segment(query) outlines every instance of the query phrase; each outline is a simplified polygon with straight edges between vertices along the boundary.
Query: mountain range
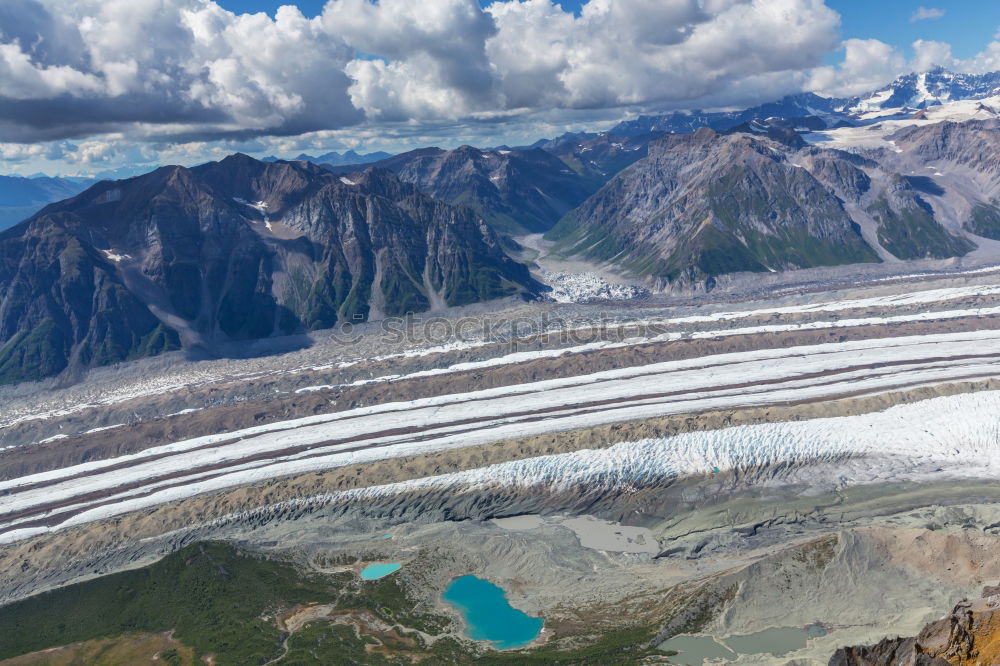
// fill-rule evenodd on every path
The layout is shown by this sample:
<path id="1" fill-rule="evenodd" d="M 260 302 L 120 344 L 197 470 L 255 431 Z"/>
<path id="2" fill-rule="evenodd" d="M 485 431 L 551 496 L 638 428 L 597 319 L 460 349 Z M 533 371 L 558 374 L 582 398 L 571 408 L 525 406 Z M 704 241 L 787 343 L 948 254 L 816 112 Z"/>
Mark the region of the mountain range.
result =
<path id="1" fill-rule="evenodd" d="M 401 180 L 412 184 L 430 195 L 453 205 L 463 205 L 472 208 L 497 230 L 505 234 L 519 234 L 547 231 L 567 212 L 581 203 L 601 186 L 605 180 L 602 173 L 591 163 L 569 163 L 552 152 L 538 148 L 482 150 L 469 146 L 462 146 L 455 149 L 425 148 L 401 154 L 373 163 L 397 174 Z M 348 173 L 357 167 L 343 166 L 330 169 L 336 173 Z"/>
<path id="2" fill-rule="evenodd" d="M 306 162 L 264 163 L 241 154 L 193 168 L 165 167 L 126 181 L 105 181 L 68 200 L 48 206 L 32 218 L 0 234 L 0 382 L 22 381 L 183 347 L 212 349 L 218 341 L 255 339 L 439 307 L 456 306 L 515 294 L 534 295 L 539 288 L 525 268 L 501 251 L 497 237 L 473 211 L 436 201 L 383 169 L 372 168 L 346 179 Z"/>
<path id="3" fill-rule="evenodd" d="M 176 348 L 212 348 L 224 341 L 262 338 L 515 295 L 533 297 L 545 290 L 515 258 L 519 235 L 546 233 L 555 256 L 598 263 L 666 290 L 712 288 L 721 275 L 852 264 L 954 258 L 989 249 L 1000 236 L 1000 120 L 997 75 L 969 76 L 936 71 L 902 77 L 883 89 L 846 101 L 803 95 L 739 112 L 674 114 L 640 118 L 603 133 L 575 133 L 517 148 L 425 148 L 393 156 L 345 154 L 336 159 L 382 158 L 368 164 L 334 165 L 330 155 L 292 161 L 259 161 L 241 154 L 192 168 L 164 167 L 139 177 L 99 183 L 0 234 L 0 381 L 31 379 Z M 84 183 L 36 180 L 22 182 L 22 198 L 66 196 Z"/>
<path id="4" fill-rule="evenodd" d="M 739 271 L 770 271 L 853 263 L 964 256 L 978 247 L 973 236 L 998 237 L 995 160 L 990 154 L 1000 132 L 997 121 L 972 121 L 964 124 L 944 123 L 898 130 L 893 139 L 904 149 L 869 151 L 865 156 L 805 143 L 797 133 L 773 128 L 770 134 L 753 131 L 722 133 L 704 127 L 693 134 L 668 136 L 649 145 L 649 155 L 619 174 L 600 191 L 568 215 L 548 234 L 559 253 L 619 265 L 636 274 L 689 283 Z M 941 185 L 946 176 L 908 175 L 929 162 L 950 173 L 976 174 L 975 186 L 962 191 Z"/>
<path id="5" fill-rule="evenodd" d="M 653 132 L 664 133 L 692 133 L 703 126 L 718 130 L 727 130 L 754 120 L 778 118 L 796 122 L 796 126 L 812 130 L 830 128 L 840 125 L 857 125 L 868 114 L 880 115 L 889 110 L 922 109 L 958 100 L 976 100 L 1000 95 L 1000 71 L 978 75 L 950 72 L 940 67 L 928 71 L 903 75 L 881 88 L 862 95 L 848 98 L 823 97 L 814 93 L 803 93 L 787 96 L 780 100 L 742 110 L 708 112 L 699 110 L 638 117 L 618 124 L 609 130 L 609 134 L 626 137 Z"/>

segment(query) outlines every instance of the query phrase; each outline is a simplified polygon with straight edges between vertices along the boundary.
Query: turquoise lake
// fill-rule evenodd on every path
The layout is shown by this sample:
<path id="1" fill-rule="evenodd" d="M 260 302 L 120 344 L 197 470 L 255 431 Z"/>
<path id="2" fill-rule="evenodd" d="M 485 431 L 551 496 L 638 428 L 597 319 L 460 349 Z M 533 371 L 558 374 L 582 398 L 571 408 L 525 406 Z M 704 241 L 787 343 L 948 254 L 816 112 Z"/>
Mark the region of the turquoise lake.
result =
<path id="1" fill-rule="evenodd" d="M 475 640 L 490 641 L 497 649 L 506 649 L 523 647 L 539 636 L 543 625 L 543 619 L 530 616 L 512 607 L 507 600 L 503 589 L 485 580 L 472 575 L 466 575 L 453 580 L 443 594 L 442 599 L 460 611 L 468 627 L 466 634 Z"/>
<path id="2" fill-rule="evenodd" d="M 369 565 L 362 570 L 360 574 L 361 578 L 365 580 L 373 580 L 378 579 L 395 572 L 401 568 L 401 563 L 383 563 L 379 564 L 373 564 Z"/>

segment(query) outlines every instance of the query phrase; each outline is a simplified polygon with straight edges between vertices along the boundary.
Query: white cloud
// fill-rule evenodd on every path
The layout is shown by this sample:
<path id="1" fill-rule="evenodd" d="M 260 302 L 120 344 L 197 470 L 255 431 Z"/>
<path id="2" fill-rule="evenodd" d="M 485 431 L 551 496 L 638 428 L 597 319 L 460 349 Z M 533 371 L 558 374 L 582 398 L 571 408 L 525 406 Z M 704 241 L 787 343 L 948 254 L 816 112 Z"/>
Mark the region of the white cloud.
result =
<path id="1" fill-rule="evenodd" d="M 235 15 L 208 0 L 6 0 L 0 15 L 0 92 L 0 138 L 30 140 L 58 136 L 81 137 L 103 132 L 125 132 L 137 137 L 166 132 L 212 135 L 252 132 L 292 133 L 355 124 L 364 117 L 351 103 L 347 91 L 352 82 L 343 70 L 355 53 L 341 39 L 325 30 L 319 20 L 308 20 L 293 6 L 282 7 L 273 19 L 263 14 Z M 56 40 L 73 48 L 54 49 L 46 46 Z M 11 99 L 21 104 L 3 104 Z"/>
<path id="2" fill-rule="evenodd" d="M 936 8 L 927 8 L 922 6 L 914 11 L 910 18 L 910 22 L 915 22 L 930 19 L 937 19 L 942 18 L 945 14 L 944 10 Z"/>
<path id="3" fill-rule="evenodd" d="M 488 50 L 500 76 L 506 104 L 510 107 L 533 106 L 539 97 L 531 91 L 544 91 L 541 99 L 552 105 L 577 108 L 590 108 L 657 103 L 690 105 L 744 79 L 774 74 L 786 75 L 785 93 L 795 89 L 797 73 L 820 62 L 824 54 L 836 47 L 839 16 L 818 0 L 719 0 L 707 4 L 689 0 L 590 0 L 577 19 L 552 6 L 547 0 L 530 1 L 495 3 L 487 9 L 497 21 L 499 32 L 488 42 Z"/>
<path id="4" fill-rule="evenodd" d="M 428 123 L 495 118 L 559 108 L 599 109 L 631 105 L 692 105 L 705 98 L 724 102 L 727 86 L 749 91 L 741 82 L 767 80 L 770 90 L 792 91 L 801 83 L 803 70 L 817 64 L 835 44 L 839 16 L 820 0 L 589 0 L 578 17 L 562 11 L 552 0 L 497 0 L 484 11 L 477 0 L 330 0 L 319 17 L 307 20 L 295 6 L 280 7 L 275 16 L 230 13 L 211 0 L 3 0 L 0 19 L 0 139 L 31 141 L 115 132 L 141 140 L 158 140 L 174 134 L 179 141 L 254 135 L 290 135 L 355 126 L 361 123 L 411 122 Z"/>
<path id="5" fill-rule="evenodd" d="M 848 39 L 842 44 L 845 54 L 843 62 L 836 66 L 826 66 L 815 69 L 806 87 L 809 89 L 836 96 L 849 96 L 866 92 L 884 85 L 906 70 L 906 59 L 895 47 L 876 39 Z"/>
<path id="6" fill-rule="evenodd" d="M 15 163 L 19 163 L 31 160 L 46 158 L 49 152 L 48 148 L 42 144 L 4 143 L 0 143 L 0 160 Z M 62 155 L 53 155 L 57 159 Z"/>
<path id="7" fill-rule="evenodd" d="M 3 83 L 2 94 L 5 98 L 15 100 L 26 100 L 53 97 L 65 94 L 90 95 L 101 93 L 103 87 L 101 81 L 96 76 L 76 70 L 67 66 L 50 66 L 33 62 L 28 54 L 21 50 L 19 44 L 0 44 L 0 79 Z"/>
<path id="8" fill-rule="evenodd" d="M 840 16 L 821 0 L 589 0 L 576 17 L 551 0 L 496 0 L 483 10 L 478 0 L 329 0 L 320 16 L 308 20 L 295 6 L 284 6 L 273 15 L 231 13 L 210 0 L 0 0 L 0 142 L 51 142 L 63 163 L 111 164 L 118 160 L 179 161 L 189 163 L 248 146 L 283 155 L 345 147 L 395 149 L 428 143 L 529 141 L 632 111 L 747 106 L 804 90 L 847 96 L 880 87 L 904 72 L 939 65 L 981 71 L 1000 68 L 1000 38 L 972 59 L 956 62 L 947 43 L 916 41 L 910 56 L 879 40 L 839 39 Z M 26 168 L 50 153 L 5 148 L 0 157 L 20 155 Z M 842 65 L 822 66 L 823 58 L 838 47 L 845 53 Z"/>
<path id="9" fill-rule="evenodd" d="M 496 76 L 485 50 L 485 41 L 497 31 L 491 17 L 481 10 L 477 0 L 438 0 L 418 2 L 411 0 L 383 0 L 377 4 L 364 0 L 330 0 L 321 18 L 329 33 L 335 34 L 361 53 L 376 56 L 354 58 L 345 69 L 354 81 L 350 91 L 353 103 L 371 118 L 383 120 L 407 120 L 413 118 L 461 117 L 474 111 L 493 107 L 496 102 Z"/>
<path id="10" fill-rule="evenodd" d="M 951 45 L 943 42 L 927 40 L 916 40 L 912 45 L 914 55 L 907 65 L 910 71 L 920 72 L 930 70 L 936 67 L 952 68 L 956 67 L 956 60 L 952 54 Z"/>

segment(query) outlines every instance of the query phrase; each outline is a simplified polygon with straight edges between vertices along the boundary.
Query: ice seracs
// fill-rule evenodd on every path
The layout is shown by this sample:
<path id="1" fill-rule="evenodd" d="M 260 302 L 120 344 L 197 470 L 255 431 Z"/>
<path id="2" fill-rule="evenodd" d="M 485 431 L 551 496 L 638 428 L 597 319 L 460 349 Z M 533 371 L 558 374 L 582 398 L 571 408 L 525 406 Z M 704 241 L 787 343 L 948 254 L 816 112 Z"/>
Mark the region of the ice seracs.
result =
<path id="1" fill-rule="evenodd" d="M 565 303 L 584 303 L 603 300 L 630 300 L 648 297 L 650 292 L 641 286 L 613 283 L 594 273 L 571 273 L 543 270 L 539 272 L 543 282 L 553 288 L 549 295 L 555 301 Z"/>

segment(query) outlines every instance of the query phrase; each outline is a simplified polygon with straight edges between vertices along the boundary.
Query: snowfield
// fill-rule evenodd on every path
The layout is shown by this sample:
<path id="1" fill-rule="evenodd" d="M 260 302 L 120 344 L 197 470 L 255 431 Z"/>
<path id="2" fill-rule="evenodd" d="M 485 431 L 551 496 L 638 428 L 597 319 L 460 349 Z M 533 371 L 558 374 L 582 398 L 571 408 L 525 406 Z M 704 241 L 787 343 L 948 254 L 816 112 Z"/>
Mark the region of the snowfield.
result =
<path id="1" fill-rule="evenodd" d="M 1000 116 L 1000 97 L 989 97 L 984 99 L 950 101 L 923 109 L 920 116 L 911 108 L 882 109 L 876 106 L 884 100 L 873 99 L 872 110 L 862 115 L 865 124 L 857 127 L 845 127 L 804 133 L 803 138 L 808 142 L 821 147 L 847 150 L 870 148 L 884 148 L 902 153 L 888 137 L 902 128 L 918 125 L 928 125 L 947 121 L 954 122 L 991 119 Z"/>

